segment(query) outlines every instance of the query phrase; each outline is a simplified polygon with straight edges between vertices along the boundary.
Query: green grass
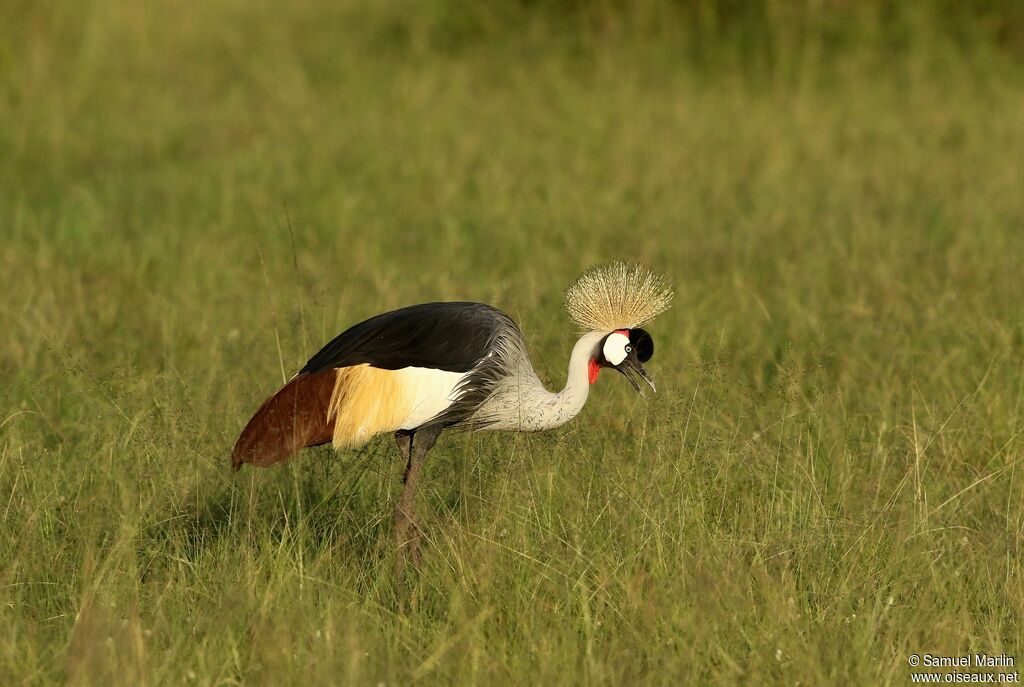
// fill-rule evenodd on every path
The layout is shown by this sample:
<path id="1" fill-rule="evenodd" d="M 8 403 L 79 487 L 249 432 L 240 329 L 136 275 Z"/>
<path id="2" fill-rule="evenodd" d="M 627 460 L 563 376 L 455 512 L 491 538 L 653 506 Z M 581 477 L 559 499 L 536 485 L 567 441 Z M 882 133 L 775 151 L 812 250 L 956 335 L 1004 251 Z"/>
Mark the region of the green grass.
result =
<path id="1" fill-rule="evenodd" d="M 1008 652 L 1023 661 L 1023 431 L 1024 87 L 1019 10 L 987 2 L 965 19 L 950 2 L 916 14 L 889 4 L 767 4 L 765 13 L 731 15 L 708 3 L 626 10 L 615 4 L 348 4 L 242 2 L 8 2 L 0 68 L 0 518 L 0 683 L 149 684 L 907 684 L 909 653 Z M 541 378 L 560 386 L 574 334 L 559 305 L 564 287 L 585 266 L 612 259 L 639 260 L 670 276 L 679 290 L 673 309 L 654 323 L 656 397 L 640 400 L 623 380 L 606 373 L 576 421 L 549 434 L 442 436 L 427 468 L 419 505 L 430 542 L 408 609 L 395 598 L 389 520 L 402 470 L 387 436 L 354 453 L 311 450 L 282 468 L 229 472 L 229 448 L 256 405 L 341 328 L 385 309 L 436 299 L 475 299 L 504 308 L 520 321 Z"/>

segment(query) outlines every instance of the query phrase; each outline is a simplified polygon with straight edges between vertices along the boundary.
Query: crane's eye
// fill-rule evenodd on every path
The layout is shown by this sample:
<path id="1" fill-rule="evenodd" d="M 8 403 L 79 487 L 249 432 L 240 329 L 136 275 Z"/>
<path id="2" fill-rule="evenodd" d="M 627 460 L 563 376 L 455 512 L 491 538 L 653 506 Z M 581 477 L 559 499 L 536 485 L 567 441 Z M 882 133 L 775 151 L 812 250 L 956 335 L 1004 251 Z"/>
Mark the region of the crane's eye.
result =
<path id="1" fill-rule="evenodd" d="M 624 349 L 627 354 L 631 352 L 632 352 L 632 347 L 628 345 Z"/>

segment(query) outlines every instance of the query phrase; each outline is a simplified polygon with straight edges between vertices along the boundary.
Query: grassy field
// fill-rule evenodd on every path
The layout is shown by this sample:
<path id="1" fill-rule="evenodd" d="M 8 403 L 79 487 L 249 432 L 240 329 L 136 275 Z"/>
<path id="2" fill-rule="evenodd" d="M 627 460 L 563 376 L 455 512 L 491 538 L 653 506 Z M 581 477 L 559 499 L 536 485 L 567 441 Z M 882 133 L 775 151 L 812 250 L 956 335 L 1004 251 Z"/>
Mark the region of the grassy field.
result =
<path id="1" fill-rule="evenodd" d="M 902 3 L 765 3 L 742 15 L 696 1 L 692 4 L 477 3 L 153 2 L 3 2 L 0 86 L 0 685 L 22 684 L 908 684 L 910 654 L 1009 653 L 1024 662 L 1024 463 L 1024 171 L 1024 18 L 1013 4 Z M 560 388 L 575 332 L 560 308 L 564 287 L 587 265 L 614 259 L 640 260 L 674 280 L 676 305 L 652 325 L 659 394 L 644 401 L 617 375 L 604 374 L 575 422 L 544 435 L 448 435 L 432 453 L 419 503 L 430 542 L 407 608 L 395 594 L 390 516 L 402 470 L 388 436 L 350 454 L 316 449 L 277 469 L 229 471 L 229 448 L 256 405 L 340 329 L 385 309 L 442 298 L 494 303 L 519 319 L 541 378 Z"/>

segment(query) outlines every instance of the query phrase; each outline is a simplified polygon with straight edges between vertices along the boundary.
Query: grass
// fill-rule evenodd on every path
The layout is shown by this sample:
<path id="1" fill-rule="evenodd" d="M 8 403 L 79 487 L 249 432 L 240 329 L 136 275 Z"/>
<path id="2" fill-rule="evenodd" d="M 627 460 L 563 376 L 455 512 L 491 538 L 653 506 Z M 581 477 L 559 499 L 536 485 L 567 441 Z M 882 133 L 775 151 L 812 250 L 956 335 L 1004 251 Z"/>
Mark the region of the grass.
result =
<path id="1" fill-rule="evenodd" d="M 1024 250 L 1024 70 L 1013 7 L 969 22 L 953 11 L 890 15 L 893 5 L 767 5 L 769 16 L 719 16 L 708 3 L 627 12 L 619 6 L 459 4 L 177 3 L 7 3 L 12 38 L 0 50 L 0 323 L 0 684 L 148 684 L 908 684 L 908 654 L 1008 653 L 1023 660 L 1024 570 L 1021 563 L 1024 306 L 1019 296 Z M 503 307 L 521 322 L 541 378 L 560 386 L 574 333 L 559 306 L 564 286 L 587 265 L 613 259 L 639 260 L 670 276 L 679 290 L 673 309 L 651 325 L 658 396 L 644 400 L 606 373 L 576 421 L 550 434 L 443 436 L 427 468 L 419 506 L 431 541 L 410 607 L 402 609 L 392 584 L 390 515 L 401 473 L 388 437 L 346 455 L 313 449 L 280 469 L 230 473 L 227 454 L 241 426 L 265 395 L 343 327 L 383 310 L 433 299 L 475 299 Z"/>

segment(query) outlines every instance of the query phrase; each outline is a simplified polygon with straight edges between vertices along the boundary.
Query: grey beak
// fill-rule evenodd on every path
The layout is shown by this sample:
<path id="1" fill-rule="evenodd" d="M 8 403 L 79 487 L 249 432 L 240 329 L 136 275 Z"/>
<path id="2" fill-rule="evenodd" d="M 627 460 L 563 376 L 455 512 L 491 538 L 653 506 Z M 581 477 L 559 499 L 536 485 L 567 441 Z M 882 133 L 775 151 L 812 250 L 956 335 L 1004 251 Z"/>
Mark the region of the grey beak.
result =
<path id="1" fill-rule="evenodd" d="M 636 371 L 641 378 L 650 386 L 651 390 L 655 393 L 657 392 L 656 386 L 652 379 L 648 375 L 646 371 L 642 366 L 638 363 Z"/>
<path id="2" fill-rule="evenodd" d="M 625 359 L 616 369 L 624 375 L 638 393 L 645 395 L 643 390 L 635 377 L 638 376 L 649 385 L 652 390 L 656 393 L 656 388 L 655 384 L 650 378 L 640 362 L 636 358 L 633 354 Z"/>

